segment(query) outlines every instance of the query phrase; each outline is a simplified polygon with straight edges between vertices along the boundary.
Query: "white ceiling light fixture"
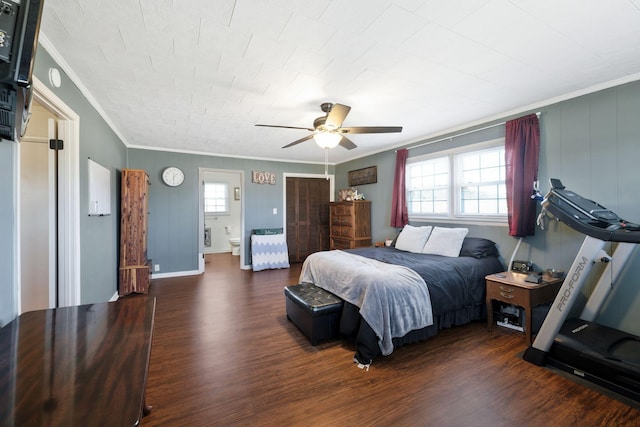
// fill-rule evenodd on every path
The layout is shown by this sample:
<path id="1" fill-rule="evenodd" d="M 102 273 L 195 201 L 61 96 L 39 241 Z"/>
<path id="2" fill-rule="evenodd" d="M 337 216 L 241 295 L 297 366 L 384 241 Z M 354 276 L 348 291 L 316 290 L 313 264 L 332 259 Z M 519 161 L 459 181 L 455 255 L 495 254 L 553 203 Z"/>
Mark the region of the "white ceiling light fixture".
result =
<path id="1" fill-rule="evenodd" d="M 254 126 L 307 130 L 314 133 L 281 147 L 287 148 L 309 140 L 314 139 L 319 146 L 323 148 L 332 148 L 339 145 L 348 150 L 354 149 L 358 146 L 345 135 L 352 134 L 389 133 L 395 133 L 403 131 L 401 126 L 369 126 L 347 127 L 342 126 L 344 120 L 352 108 L 346 105 L 335 103 L 325 102 L 320 106 L 325 115 L 315 119 L 313 123 L 313 128 L 293 126 L 261 124 L 257 124 Z"/>
<path id="2" fill-rule="evenodd" d="M 330 131 L 321 131 L 314 134 L 313 137 L 315 141 L 321 148 L 325 148 L 327 149 L 336 147 L 339 143 L 342 138 L 340 134 Z"/>

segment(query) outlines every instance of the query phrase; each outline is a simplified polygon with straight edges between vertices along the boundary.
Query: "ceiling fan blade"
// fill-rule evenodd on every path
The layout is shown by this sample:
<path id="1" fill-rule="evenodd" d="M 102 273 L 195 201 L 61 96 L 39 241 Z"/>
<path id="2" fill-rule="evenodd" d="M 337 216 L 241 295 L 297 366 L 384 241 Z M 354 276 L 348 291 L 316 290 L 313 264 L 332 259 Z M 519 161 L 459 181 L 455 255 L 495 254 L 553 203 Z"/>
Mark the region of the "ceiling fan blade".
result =
<path id="1" fill-rule="evenodd" d="M 344 120 L 350 111 L 351 107 L 345 105 L 339 104 L 334 104 L 328 114 L 326 119 L 325 126 L 334 129 L 340 128 Z"/>
<path id="2" fill-rule="evenodd" d="M 344 127 L 340 129 L 340 132 L 345 133 L 358 134 L 381 133 L 394 133 L 401 132 L 403 128 L 402 127 L 380 126 L 367 126 L 363 127 Z"/>
<path id="3" fill-rule="evenodd" d="M 287 148 L 298 144 L 313 138 L 313 134 L 312 134 L 297 140 L 282 147 L 283 148 Z"/>
<path id="4" fill-rule="evenodd" d="M 358 146 L 345 136 L 343 134 L 341 140 L 339 143 L 340 146 L 349 150 L 356 148 Z"/>
<path id="5" fill-rule="evenodd" d="M 280 125 L 273 125 L 259 124 L 255 124 L 255 126 L 264 127 L 282 128 L 293 129 L 299 129 L 303 130 L 314 131 L 314 129 L 305 127 L 284 126 Z"/>

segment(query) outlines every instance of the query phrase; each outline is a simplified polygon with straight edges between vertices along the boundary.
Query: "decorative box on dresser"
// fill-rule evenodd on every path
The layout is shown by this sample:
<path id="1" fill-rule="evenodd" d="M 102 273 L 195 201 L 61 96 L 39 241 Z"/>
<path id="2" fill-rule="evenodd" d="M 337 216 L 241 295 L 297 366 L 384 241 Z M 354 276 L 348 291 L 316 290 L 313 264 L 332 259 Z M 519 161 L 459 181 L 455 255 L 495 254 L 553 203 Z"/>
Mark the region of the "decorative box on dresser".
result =
<path id="1" fill-rule="evenodd" d="M 371 245 L 371 201 L 341 201 L 330 203 L 330 249 L 349 249 Z"/>
<path id="2" fill-rule="evenodd" d="M 121 208 L 120 241 L 119 290 L 119 295 L 123 296 L 132 293 L 147 293 L 150 281 L 150 262 L 147 258 L 148 201 L 149 178 L 145 170 L 123 169 L 121 180 Z"/>

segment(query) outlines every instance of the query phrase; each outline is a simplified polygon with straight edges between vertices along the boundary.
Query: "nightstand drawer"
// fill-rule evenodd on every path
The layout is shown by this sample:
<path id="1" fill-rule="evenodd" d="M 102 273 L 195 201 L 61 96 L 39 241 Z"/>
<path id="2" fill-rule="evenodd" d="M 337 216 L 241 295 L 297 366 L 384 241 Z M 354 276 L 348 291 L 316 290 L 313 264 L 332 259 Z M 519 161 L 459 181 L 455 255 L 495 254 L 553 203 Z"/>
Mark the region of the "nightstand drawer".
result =
<path id="1" fill-rule="evenodd" d="M 511 286 L 500 283 L 490 282 L 487 288 L 487 292 L 495 299 L 512 304 L 517 305 L 523 304 L 526 300 L 528 290 L 514 286 Z"/>

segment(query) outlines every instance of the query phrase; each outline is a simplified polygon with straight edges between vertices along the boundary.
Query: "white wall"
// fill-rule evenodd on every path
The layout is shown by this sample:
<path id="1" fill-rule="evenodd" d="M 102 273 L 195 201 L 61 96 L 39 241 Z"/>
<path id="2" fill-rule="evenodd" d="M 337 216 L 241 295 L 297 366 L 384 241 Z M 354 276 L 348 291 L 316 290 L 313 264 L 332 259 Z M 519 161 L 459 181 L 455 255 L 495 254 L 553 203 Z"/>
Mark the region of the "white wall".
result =
<path id="1" fill-rule="evenodd" d="M 20 144 L 20 225 L 21 267 L 21 312 L 44 309 L 55 306 L 55 301 L 50 301 L 50 269 L 54 268 L 49 262 L 55 260 L 55 252 L 50 254 L 50 249 L 54 251 L 56 242 L 50 221 L 51 209 L 55 208 L 54 200 L 50 196 L 50 191 L 53 187 L 49 180 L 56 172 L 49 170 L 50 149 L 48 143 L 48 120 L 53 115 L 35 101 L 32 107 L 32 115 L 24 137 Z"/>

